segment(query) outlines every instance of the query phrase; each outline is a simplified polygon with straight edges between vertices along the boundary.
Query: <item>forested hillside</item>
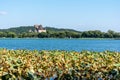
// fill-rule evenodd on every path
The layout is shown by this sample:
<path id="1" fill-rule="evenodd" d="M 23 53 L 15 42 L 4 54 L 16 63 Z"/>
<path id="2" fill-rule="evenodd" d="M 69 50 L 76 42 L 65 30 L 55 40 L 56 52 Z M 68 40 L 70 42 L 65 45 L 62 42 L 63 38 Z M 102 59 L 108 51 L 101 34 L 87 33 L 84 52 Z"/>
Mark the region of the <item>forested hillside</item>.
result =
<path id="1" fill-rule="evenodd" d="M 32 30 L 34 30 L 34 27 L 32 26 L 20 26 L 22 27 L 18 27 L 6 29 L 0 29 L 0 31 L 5 32 L 13 32 L 19 34 L 20 33 L 29 32 L 30 28 Z"/>
<path id="2" fill-rule="evenodd" d="M 1 32 L 9 32 L 20 33 L 29 32 L 29 30 L 35 31 L 33 30 L 35 30 L 34 26 L 20 26 L 22 27 L 18 27 L 6 29 L 0 29 Z M 50 32 L 60 32 L 67 31 L 79 33 L 80 32 L 72 29 L 61 29 L 50 27 L 45 27 L 46 30 Z"/>
<path id="3" fill-rule="evenodd" d="M 113 30 L 108 30 L 108 32 L 101 32 L 100 30 L 86 31 L 80 32 L 82 31 L 78 31 L 71 29 L 61 29 L 50 27 L 46 27 L 44 28 L 48 31 L 45 33 L 39 33 L 35 32 L 35 30 L 34 26 L 20 26 L 22 27 L 17 27 L 6 29 L 0 29 L 0 37 L 3 38 L 1 37 L 12 38 L 17 38 L 15 37 L 20 38 L 27 38 L 25 37 L 34 38 L 118 38 L 116 39 L 120 38 L 120 34 L 119 32 L 111 31 Z M 32 32 L 29 31 L 31 30 Z"/>

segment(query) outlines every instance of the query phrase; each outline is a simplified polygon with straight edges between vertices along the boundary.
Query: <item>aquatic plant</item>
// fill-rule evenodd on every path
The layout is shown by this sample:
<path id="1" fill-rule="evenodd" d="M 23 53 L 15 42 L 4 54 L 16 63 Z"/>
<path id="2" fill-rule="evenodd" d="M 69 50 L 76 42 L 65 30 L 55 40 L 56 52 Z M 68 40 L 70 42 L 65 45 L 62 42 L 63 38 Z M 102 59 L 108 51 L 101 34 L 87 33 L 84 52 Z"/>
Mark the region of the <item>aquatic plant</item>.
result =
<path id="1" fill-rule="evenodd" d="M 14 50 L 0 49 L 0 79 L 5 80 L 11 79 L 14 80 L 25 80 L 23 79 L 30 80 L 42 80 L 46 79 L 61 80 L 83 80 L 81 79 L 88 80 L 120 80 L 120 53 L 118 52 L 106 51 L 102 52 L 86 51 L 77 52 L 73 51 L 58 51 L 60 50 L 47 51 L 43 50 L 43 51 L 32 50 L 34 51 L 28 50 Z"/>

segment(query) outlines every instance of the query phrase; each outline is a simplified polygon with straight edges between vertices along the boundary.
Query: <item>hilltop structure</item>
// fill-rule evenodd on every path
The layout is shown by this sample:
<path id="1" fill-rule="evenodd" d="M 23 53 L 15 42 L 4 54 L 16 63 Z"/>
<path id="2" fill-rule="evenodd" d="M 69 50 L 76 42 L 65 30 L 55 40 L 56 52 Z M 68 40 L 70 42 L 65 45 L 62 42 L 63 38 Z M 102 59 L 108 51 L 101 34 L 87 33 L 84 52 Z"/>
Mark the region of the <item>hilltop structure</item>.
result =
<path id="1" fill-rule="evenodd" d="M 42 32 L 46 32 L 46 31 L 45 27 L 44 29 L 42 25 L 34 25 L 35 31 L 36 32 L 41 33 Z"/>

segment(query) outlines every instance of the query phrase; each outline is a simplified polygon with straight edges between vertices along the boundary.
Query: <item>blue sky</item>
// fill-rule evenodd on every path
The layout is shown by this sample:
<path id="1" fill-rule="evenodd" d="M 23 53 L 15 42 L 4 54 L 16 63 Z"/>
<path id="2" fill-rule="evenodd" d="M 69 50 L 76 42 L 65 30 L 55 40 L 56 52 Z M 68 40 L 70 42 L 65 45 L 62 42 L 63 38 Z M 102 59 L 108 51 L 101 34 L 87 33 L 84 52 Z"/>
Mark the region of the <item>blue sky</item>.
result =
<path id="1" fill-rule="evenodd" d="M 37 24 L 41 24 L 44 26 L 49 26 L 59 28 L 68 28 L 82 31 L 91 30 L 97 30 L 106 31 L 110 29 L 118 32 L 119 31 L 120 33 L 120 0 L 0 0 L 0 27 L 1 29 L 6 28 L 15 27 L 32 25 Z"/>

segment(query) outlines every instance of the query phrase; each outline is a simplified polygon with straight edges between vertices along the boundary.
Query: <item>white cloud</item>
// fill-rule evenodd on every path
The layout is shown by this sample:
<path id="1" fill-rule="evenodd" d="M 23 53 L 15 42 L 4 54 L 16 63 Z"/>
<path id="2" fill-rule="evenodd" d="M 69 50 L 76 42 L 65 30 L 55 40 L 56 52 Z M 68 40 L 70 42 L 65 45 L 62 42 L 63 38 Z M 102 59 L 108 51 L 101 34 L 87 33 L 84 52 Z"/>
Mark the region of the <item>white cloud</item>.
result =
<path id="1" fill-rule="evenodd" d="M 6 15 L 8 13 L 4 11 L 0 11 L 0 15 Z"/>

